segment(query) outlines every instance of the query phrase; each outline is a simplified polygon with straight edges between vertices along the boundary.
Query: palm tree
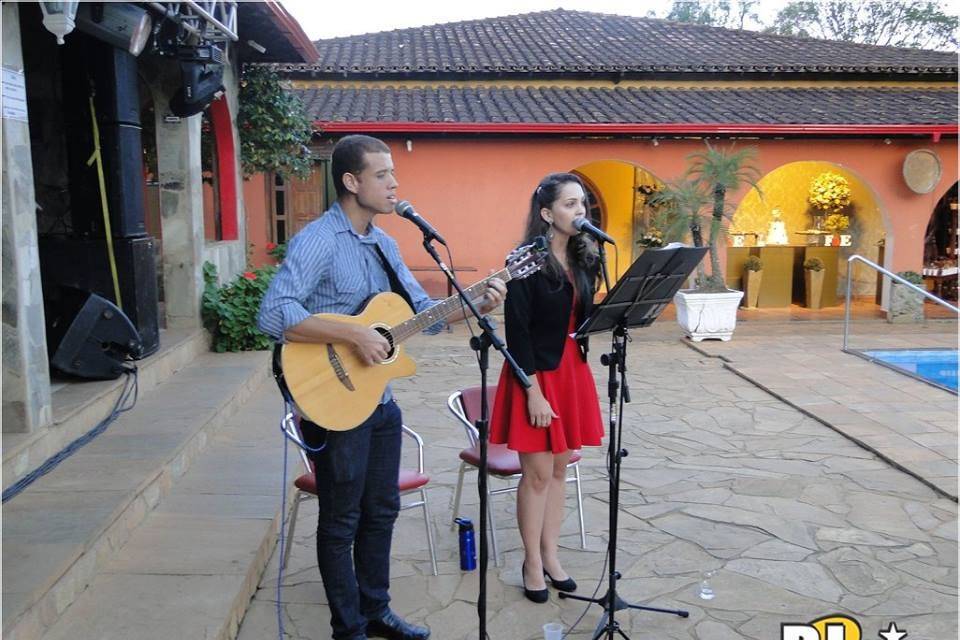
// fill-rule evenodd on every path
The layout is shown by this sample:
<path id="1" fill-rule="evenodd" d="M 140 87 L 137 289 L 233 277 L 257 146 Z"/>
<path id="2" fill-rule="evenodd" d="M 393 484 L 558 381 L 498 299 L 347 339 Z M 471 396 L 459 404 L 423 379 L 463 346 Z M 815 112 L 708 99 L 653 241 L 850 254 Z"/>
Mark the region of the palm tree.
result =
<path id="1" fill-rule="evenodd" d="M 727 212 L 726 196 L 728 192 L 734 192 L 746 184 L 758 189 L 757 182 L 761 174 L 759 169 L 754 163 L 757 157 L 757 150 L 753 146 L 735 151 L 733 145 L 725 149 L 714 148 L 707 142 L 705 151 L 694 153 L 687 157 L 691 164 L 687 172 L 687 178 L 692 180 L 703 192 L 711 195 L 713 203 L 709 237 L 710 273 L 705 282 L 699 283 L 699 288 L 706 288 L 712 290 L 726 290 L 725 283 L 721 272 L 717 248 L 719 239 L 723 230 L 723 218 Z"/>
<path id="2" fill-rule="evenodd" d="M 682 240 L 689 230 L 694 246 L 699 247 L 704 246 L 702 234 L 702 214 L 709 202 L 709 198 L 699 183 L 686 177 L 665 184 L 647 199 L 647 203 L 666 219 L 668 225 L 663 230 L 665 243 Z M 697 283 L 704 281 L 702 264 L 697 265 Z"/>

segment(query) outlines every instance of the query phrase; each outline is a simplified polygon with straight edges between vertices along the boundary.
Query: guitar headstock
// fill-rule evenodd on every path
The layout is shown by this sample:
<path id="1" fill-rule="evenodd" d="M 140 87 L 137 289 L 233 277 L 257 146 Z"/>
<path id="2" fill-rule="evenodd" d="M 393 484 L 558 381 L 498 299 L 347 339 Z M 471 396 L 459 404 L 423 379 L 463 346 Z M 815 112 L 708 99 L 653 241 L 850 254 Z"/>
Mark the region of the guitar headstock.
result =
<path id="1" fill-rule="evenodd" d="M 538 236 L 530 243 L 514 249 L 506 258 L 506 268 L 511 279 L 520 279 L 525 278 L 539 271 L 545 263 L 548 255 L 547 240 L 542 236 Z"/>

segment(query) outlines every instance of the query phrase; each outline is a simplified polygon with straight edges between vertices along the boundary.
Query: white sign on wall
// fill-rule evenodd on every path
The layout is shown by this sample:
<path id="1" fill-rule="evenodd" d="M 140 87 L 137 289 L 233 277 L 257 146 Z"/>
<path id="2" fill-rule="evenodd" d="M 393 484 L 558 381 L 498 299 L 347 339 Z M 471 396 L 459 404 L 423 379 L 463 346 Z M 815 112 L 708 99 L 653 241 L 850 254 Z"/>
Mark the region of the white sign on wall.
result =
<path id="1" fill-rule="evenodd" d="M 3 67 L 2 72 L 2 104 L 2 118 L 27 122 L 28 116 L 25 86 L 25 78 L 22 72 Z"/>

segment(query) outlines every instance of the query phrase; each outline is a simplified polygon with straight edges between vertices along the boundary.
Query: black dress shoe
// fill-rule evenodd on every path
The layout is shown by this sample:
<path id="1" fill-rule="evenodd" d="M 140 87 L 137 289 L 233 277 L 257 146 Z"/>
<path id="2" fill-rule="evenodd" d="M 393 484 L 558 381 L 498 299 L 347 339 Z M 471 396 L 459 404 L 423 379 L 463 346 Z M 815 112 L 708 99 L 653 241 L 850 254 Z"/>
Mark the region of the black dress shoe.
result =
<path id="1" fill-rule="evenodd" d="M 414 625 L 407 622 L 398 616 L 392 611 L 388 610 L 384 616 L 376 620 L 368 620 L 366 632 L 368 637 L 386 638 L 390 640 L 427 640 L 430 636 L 430 629 Z"/>
<path id="2" fill-rule="evenodd" d="M 525 583 L 525 565 L 522 565 L 521 572 L 521 576 L 524 594 L 527 599 L 535 603 L 540 604 L 547 602 L 549 596 L 549 592 L 547 588 L 540 590 L 535 590 L 527 589 Z"/>
<path id="3" fill-rule="evenodd" d="M 563 580 L 555 580 L 544 568 L 544 576 L 549 579 L 553 587 L 560 591 L 567 592 L 574 592 L 578 586 L 575 580 L 570 577 Z"/>

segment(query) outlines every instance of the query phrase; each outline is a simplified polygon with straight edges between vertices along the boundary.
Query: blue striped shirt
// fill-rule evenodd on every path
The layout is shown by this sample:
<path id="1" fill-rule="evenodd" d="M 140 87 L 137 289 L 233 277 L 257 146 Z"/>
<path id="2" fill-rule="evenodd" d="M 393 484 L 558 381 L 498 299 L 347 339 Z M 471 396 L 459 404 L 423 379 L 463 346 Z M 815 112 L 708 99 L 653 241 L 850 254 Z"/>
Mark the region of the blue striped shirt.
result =
<path id="1" fill-rule="evenodd" d="M 316 313 L 356 314 L 371 296 L 391 289 L 388 275 L 376 250 L 378 245 L 411 298 L 416 312 L 421 312 L 438 303 L 430 298 L 402 260 L 396 241 L 372 223 L 366 235 L 358 234 L 337 201 L 322 216 L 306 226 L 289 241 L 285 257 L 262 301 L 258 317 L 258 328 L 278 341 L 283 341 L 284 332 Z M 393 396 L 388 388 L 382 401 L 389 400 Z"/>

